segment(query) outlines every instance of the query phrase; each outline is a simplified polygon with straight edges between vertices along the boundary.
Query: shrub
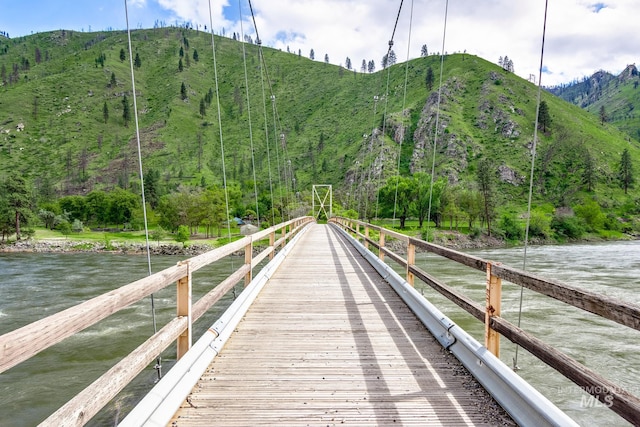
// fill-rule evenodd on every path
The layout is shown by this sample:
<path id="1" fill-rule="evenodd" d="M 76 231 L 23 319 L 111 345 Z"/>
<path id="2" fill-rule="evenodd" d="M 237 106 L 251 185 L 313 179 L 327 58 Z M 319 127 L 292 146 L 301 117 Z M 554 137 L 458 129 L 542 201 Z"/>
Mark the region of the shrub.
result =
<path id="1" fill-rule="evenodd" d="M 523 229 L 513 214 L 504 214 L 501 218 L 499 222 L 499 228 L 502 234 L 506 239 L 511 240 L 518 240 L 522 239 L 523 235 Z"/>
<path id="2" fill-rule="evenodd" d="M 189 240 L 190 234 L 188 227 L 184 225 L 180 225 L 178 228 L 175 239 L 178 242 L 183 243 L 183 246 L 186 247 L 186 242 Z"/>
<path id="3" fill-rule="evenodd" d="M 547 213 L 542 209 L 536 208 L 531 211 L 530 219 L 529 224 L 529 236 L 532 237 L 548 238 L 552 235 L 551 224 L 552 219 L 551 215 Z"/>
<path id="4" fill-rule="evenodd" d="M 574 216 L 561 216 L 557 215 L 553 217 L 551 224 L 551 228 L 559 238 L 565 238 L 576 239 L 581 237 L 585 234 L 585 229 L 580 219 Z"/>
<path id="5" fill-rule="evenodd" d="M 606 218 L 599 205 L 595 200 L 589 199 L 584 202 L 584 204 L 575 206 L 574 209 L 577 217 L 583 219 L 589 231 L 596 231 L 604 228 L 604 224 Z"/>

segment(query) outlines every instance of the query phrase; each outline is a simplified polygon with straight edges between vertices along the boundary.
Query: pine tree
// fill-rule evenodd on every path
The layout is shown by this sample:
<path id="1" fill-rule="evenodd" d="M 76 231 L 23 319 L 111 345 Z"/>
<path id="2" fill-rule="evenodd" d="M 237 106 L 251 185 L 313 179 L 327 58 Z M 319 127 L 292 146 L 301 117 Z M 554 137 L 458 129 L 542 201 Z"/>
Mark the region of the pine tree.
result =
<path id="1" fill-rule="evenodd" d="M 109 116 L 109 112 L 107 103 L 105 100 L 103 107 L 103 119 L 105 124 L 107 123 Z"/>
<path id="2" fill-rule="evenodd" d="M 112 72 L 110 80 L 110 87 L 112 88 L 116 87 L 117 83 L 116 79 L 115 74 L 116 73 Z"/>
<path id="3" fill-rule="evenodd" d="M 198 53 L 196 49 L 194 49 L 193 55 L 193 59 L 196 63 L 197 62 L 199 61 L 199 57 Z"/>
<path id="4" fill-rule="evenodd" d="M 119 55 L 119 58 L 121 62 L 125 60 L 126 58 L 125 52 L 124 48 L 121 48 Z"/>
<path id="5" fill-rule="evenodd" d="M 620 181 L 621 186 L 624 190 L 625 194 L 627 194 L 629 188 L 633 187 L 635 180 L 633 173 L 633 166 L 629 150 L 625 148 L 621 156 L 618 173 L 618 177 Z"/>
<path id="6" fill-rule="evenodd" d="M 315 56 L 314 49 L 311 49 L 310 52 L 310 59 L 313 60 L 315 59 Z"/>
<path id="7" fill-rule="evenodd" d="M 141 60 L 138 53 L 137 52 L 135 58 L 134 62 L 134 66 L 137 68 L 140 68 L 141 66 Z"/>
<path id="8" fill-rule="evenodd" d="M 434 79 L 434 75 L 433 70 L 431 66 L 429 66 L 427 70 L 426 75 L 425 82 L 428 90 L 431 91 L 433 87 Z"/>
<path id="9" fill-rule="evenodd" d="M 178 68 L 179 72 L 182 72 L 184 68 L 183 64 L 182 59 L 180 59 L 178 64 Z"/>
<path id="10" fill-rule="evenodd" d="M 547 103 L 544 100 L 539 103 L 538 120 L 538 128 L 544 132 L 548 132 L 546 131 L 550 129 L 551 123 L 551 119 Z"/>
<path id="11" fill-rule="evenodd" d="M 428 56 L 427 44 L 423 44 L 421 50 L 421 57 L 425 57 Z"/>
<path id="12" fill-rule="evenodd" d="M 599 113 L 599 117 L 601 121 L 601 124 L 604 125 L 604 123 L 608 121 L 608 119 L 605 107 L 603 104 L 600 108 Z"/>
<path id="13" fill-rule="evenodd" d="M 181 85 L 181 89 L 180 91 L 182 101 L 187 99 L 187 91 L 185 83 L 183 82 Z"/>
<path id="14" fill-rule="evenodd" d="M 202 118 L 206 115 L 206 103 L 203 97 L 200 101 L 200 106 L 199 111 Z"/>

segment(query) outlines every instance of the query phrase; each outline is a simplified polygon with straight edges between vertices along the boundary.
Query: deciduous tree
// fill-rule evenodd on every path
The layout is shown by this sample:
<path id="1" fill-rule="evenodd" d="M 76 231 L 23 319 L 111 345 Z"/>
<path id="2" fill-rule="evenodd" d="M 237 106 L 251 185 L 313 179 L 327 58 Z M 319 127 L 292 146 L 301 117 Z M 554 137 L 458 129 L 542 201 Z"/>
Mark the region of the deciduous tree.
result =
<path id="1" fill-rule="evenodd" d="M 491 235 L 491 221 L 494 215 L 495 196 L 494 171 L 495 169 L 490 159 L 486 158 L 482 158 L 478 163 L 476 176 L 479 189 L 482 196 L 483 206 L 483 216 L 487 226 L 487 231 L 489 238 Z"/>
<path id="2" fill-rule="evenodd" d="M 379 190 L 379 199 L 383 209 L 386 211 L 386 215 L 393 214 L 394 210 L 396 215 L 400 220 L 400 228 L 404 229 L 406 221 L 410 214 L 415 203 L 416 187 L 416 180 L 411 177 L 402 177 L 397 175 L 388 178 L 386 185 Z"/>

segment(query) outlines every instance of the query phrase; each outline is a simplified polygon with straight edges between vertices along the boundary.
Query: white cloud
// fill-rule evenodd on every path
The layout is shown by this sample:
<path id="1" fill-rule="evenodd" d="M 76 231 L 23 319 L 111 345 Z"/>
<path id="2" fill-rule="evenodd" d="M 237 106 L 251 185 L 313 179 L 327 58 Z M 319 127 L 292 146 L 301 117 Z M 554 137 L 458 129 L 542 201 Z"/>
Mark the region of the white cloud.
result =
<path id="1" fill-rule="evenodd" d="M 322 61 L 327 53 L 332 64 L 344 64 L 348 56 L 357 70 L 363 60 L 374 60 L 378 69 L 392 33 L 400 1 L 340 0 L 252 0 L 259 34 L 264 45 L 297 53 L 299 49 L 305 58 L 313 48 L 316 60 Z M 544 64 L 548 72 L 543 75 L 543 84 L 552 85 L 589 75 L 600 69 L 618 72 L 629 63 L 635 62 L 640 39 L 634 20 L 640 15 L 640 3 L 636 0 L 612 0 L 605 2 L 578 0 L 557 0 L 549 3 Z M 507 0 L 459 0 L 449 3 L 445 49 L 449 53 L 466 51 L 494 62 L 506 55 L 513 59 L 516 73 L 526 78 L 531 74 L 538 76 L 545 3 Z M 410 58 L 418 57 L 422 44 L 427 44 L 429 52 L 441 52 L 446 2 L 433 0 L 405 1 L 394 39 L 394 50 L 399 61 L 405 61 L 408 49 Z M 176 18 L 206 25 L 209 21 L 208 0 L 158 0 L 161 6 L 172 11 Z M 240 31 L 240 24 L 224 18 L 225 7 L 238 11 L 238 5 L 225 0 L 212 0 L 214 30 L 219 34 L 224 27 L 226 34 Z M 255 37 L 247 3 L 243 1 L 244 32 Z M 412 44 L 408 45 L 410 11 L 413 3 Z"/>
<path id="2" fill-rule="evenodd" d="M 127 0 L 127 2 L 128 6 L 140 8 L 142 8 L 146 7 L 146 0 Z"/>

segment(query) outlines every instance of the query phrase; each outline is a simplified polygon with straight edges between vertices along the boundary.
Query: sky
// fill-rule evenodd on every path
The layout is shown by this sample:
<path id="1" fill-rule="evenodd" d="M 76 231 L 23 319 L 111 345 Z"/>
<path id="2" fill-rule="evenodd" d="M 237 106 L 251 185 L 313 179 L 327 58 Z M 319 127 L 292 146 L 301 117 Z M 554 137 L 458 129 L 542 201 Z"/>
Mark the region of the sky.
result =
<path id="1" fill-rule="evenodd" d="M 251 0 L 258 33 L 264 46 L 302 54 L 307 58 L 313 48 L 316 61 L 324 61 L 326 54 L 330 63 L 344 66 L 349 56 L 353 67 L 359 71 L 363 60 L 375 62 L 378 71 L 393 34 L 393 49 L 398 62 L 420 56 L 422 46 L 426 45 L 430 54 L 466 52 L 496 63 L 504 55 L 512 59 L 515 73 L 538 83 L 544 22 L 545 0 L 387 0 Z M 603 70 L 618 74 L 628 65 L 640 60 L 640 31 L 637 26 L 640 9 L 640 0 L 613 0 L 598 2 L 587 0 L 549 0 L 541 82 L 546 87 L 570 82 Z M 81 31 L 126 30 L 126 10 L 128 10 L 130 28 L 150 28 L 159 23 L 173 25 L 191 22 L 194 27 L 210 30 L 209 0 L 129 0 L 125 1 L 103 0 L 0 0 L 0 30 L 8 33 L 11 38 L 38 32 L 62 29 Z M 256 39 L 248 0 L 211 0 L 212 27 L 216 34 L 246 34 Z M 398 15 L 397 30 L 393 32 Z"/>

